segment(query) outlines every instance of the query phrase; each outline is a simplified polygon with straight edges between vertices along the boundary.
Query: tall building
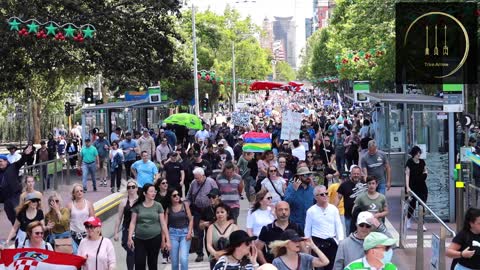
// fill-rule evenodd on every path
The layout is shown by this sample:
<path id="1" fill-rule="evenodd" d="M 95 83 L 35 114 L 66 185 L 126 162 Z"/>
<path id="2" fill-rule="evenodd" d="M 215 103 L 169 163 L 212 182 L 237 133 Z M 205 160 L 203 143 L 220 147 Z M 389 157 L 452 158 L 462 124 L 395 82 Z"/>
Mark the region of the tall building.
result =
<path id="1" fill-rule="evenodd" d="M 313 27 L 314 31 L 318 29 L 321 29 L 328 26 L 329 20 L 332 15 L 333 11 L 335 7 L 335 1 L 333 0 L 313 0 L 314 15 L 313 20 Z"/>
<path id="2" fill-rule="evenodd" d="M 263 34 L 260 38 L 260 44 L 262 48 L 264 48 L 268 49 L 273 52 L 274 52 L 273 47 L 274 40 L 273 29 L 273 25 L 267 17 L 266 16 L 262 23 L 262 29 L 264 33 Z"/>
<path id="3" fill-rule="evenodd" d="M 297 64 L 296 49 L 296 29 L 295 22 L 291 16 L 289 17 L 274 17 L 273 28 L 273 33 L 275 42 L 281 41 L 284 47 L 285 59 L 290 66 L 295 69 Z"/>
<path id="4" fill-rule="evenodd" d="M 273 43 L 273 48 L 272 48 L 274 59 L 278 61 L 286 61 L 286 56 L 285 58 L 286 53 L 285 52 L 285 48 L 283 40 L 275 40 Z"/>

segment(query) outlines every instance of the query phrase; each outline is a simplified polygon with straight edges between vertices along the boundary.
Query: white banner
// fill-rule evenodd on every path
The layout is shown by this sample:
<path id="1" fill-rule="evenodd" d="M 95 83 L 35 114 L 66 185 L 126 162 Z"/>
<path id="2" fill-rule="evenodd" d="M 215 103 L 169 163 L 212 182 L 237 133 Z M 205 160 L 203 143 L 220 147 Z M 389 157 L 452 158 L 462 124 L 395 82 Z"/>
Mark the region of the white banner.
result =
<path id="1" fill-rule="evenodd" d="M 279 137 L 283 140 L 290 140 L 299 139 L 300 130 L 301 122 L 303 118 L 301 113 L 299 113 L 291 111 L 287 111 L 282 113 L 282 122 L 281 137 Z"/>
<path id="2" fill-rule="evenodd" d="M 233 112 L 232 115 L 232 124 L 235 126 L 246 127 L 249 125 L 250 121 L 250 113 L 246 112 Z"/>

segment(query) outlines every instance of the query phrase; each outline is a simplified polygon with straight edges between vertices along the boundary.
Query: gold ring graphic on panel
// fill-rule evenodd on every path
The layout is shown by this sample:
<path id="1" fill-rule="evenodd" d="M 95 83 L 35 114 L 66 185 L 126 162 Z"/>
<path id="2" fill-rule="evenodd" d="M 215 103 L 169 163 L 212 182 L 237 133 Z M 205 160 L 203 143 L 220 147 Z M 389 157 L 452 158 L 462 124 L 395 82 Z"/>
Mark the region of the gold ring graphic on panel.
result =
<path id="1" fill-rule="evenodd" d="M 404 40 L 404 48 L 406 45 L 409 32 L 416 22 L 417 22 L 421 19 L 427 16 L 434 15 L 438 15 L 445 16 L 453 20 L 462 30 L 464 35 L 466 47 L 465 45 L 465 51 L 462 59 L 455 69 L 454 69 L 449 73 L 445 75 L 441 76 L 434 76 L 432 77 L 439 78 L 444 78 L 448 77 L 452 75 L 456 72 L 464 65 L 466 60 L 468 56 L 470 44 L 469 43 L 469 37 L 465 27 L 464 26 L 458 19 L 451 15 L 443 12 L 434 11 L 436 12 L 429 12 L 422 15 L 417 18 L 411 23 L 406 32 Z"/>

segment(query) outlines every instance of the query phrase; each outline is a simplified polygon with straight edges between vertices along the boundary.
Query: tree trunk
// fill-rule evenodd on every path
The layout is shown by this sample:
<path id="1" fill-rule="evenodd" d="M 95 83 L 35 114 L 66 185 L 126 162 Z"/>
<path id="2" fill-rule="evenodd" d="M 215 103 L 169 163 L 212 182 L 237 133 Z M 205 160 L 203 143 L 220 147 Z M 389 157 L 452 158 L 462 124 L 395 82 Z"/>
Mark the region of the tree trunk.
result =
<path id="1" fill-rule="evenodd" d="M 39 144 L 41 140 L 41 131 L 40 124 L 41 120 L 40 111 L 41 105 L 41 101 L 33 98 L 32 103 L 32 108 L 33 128 L 33 141 L 35 144 Z"/>

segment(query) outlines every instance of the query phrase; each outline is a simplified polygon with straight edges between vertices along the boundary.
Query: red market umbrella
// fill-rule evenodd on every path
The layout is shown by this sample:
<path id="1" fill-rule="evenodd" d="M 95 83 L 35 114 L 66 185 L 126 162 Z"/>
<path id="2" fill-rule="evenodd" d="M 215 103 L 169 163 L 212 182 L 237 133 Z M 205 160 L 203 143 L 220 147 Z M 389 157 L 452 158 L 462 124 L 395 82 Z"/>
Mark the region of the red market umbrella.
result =
<path id="1" fill-rule="evenodd" d="M 284 84 L 278 82 L 264 81 L 254 81 L 250 86 L 250 90 L 252 91 L 267 90 L 281 89 L 281 88 Z"/>

